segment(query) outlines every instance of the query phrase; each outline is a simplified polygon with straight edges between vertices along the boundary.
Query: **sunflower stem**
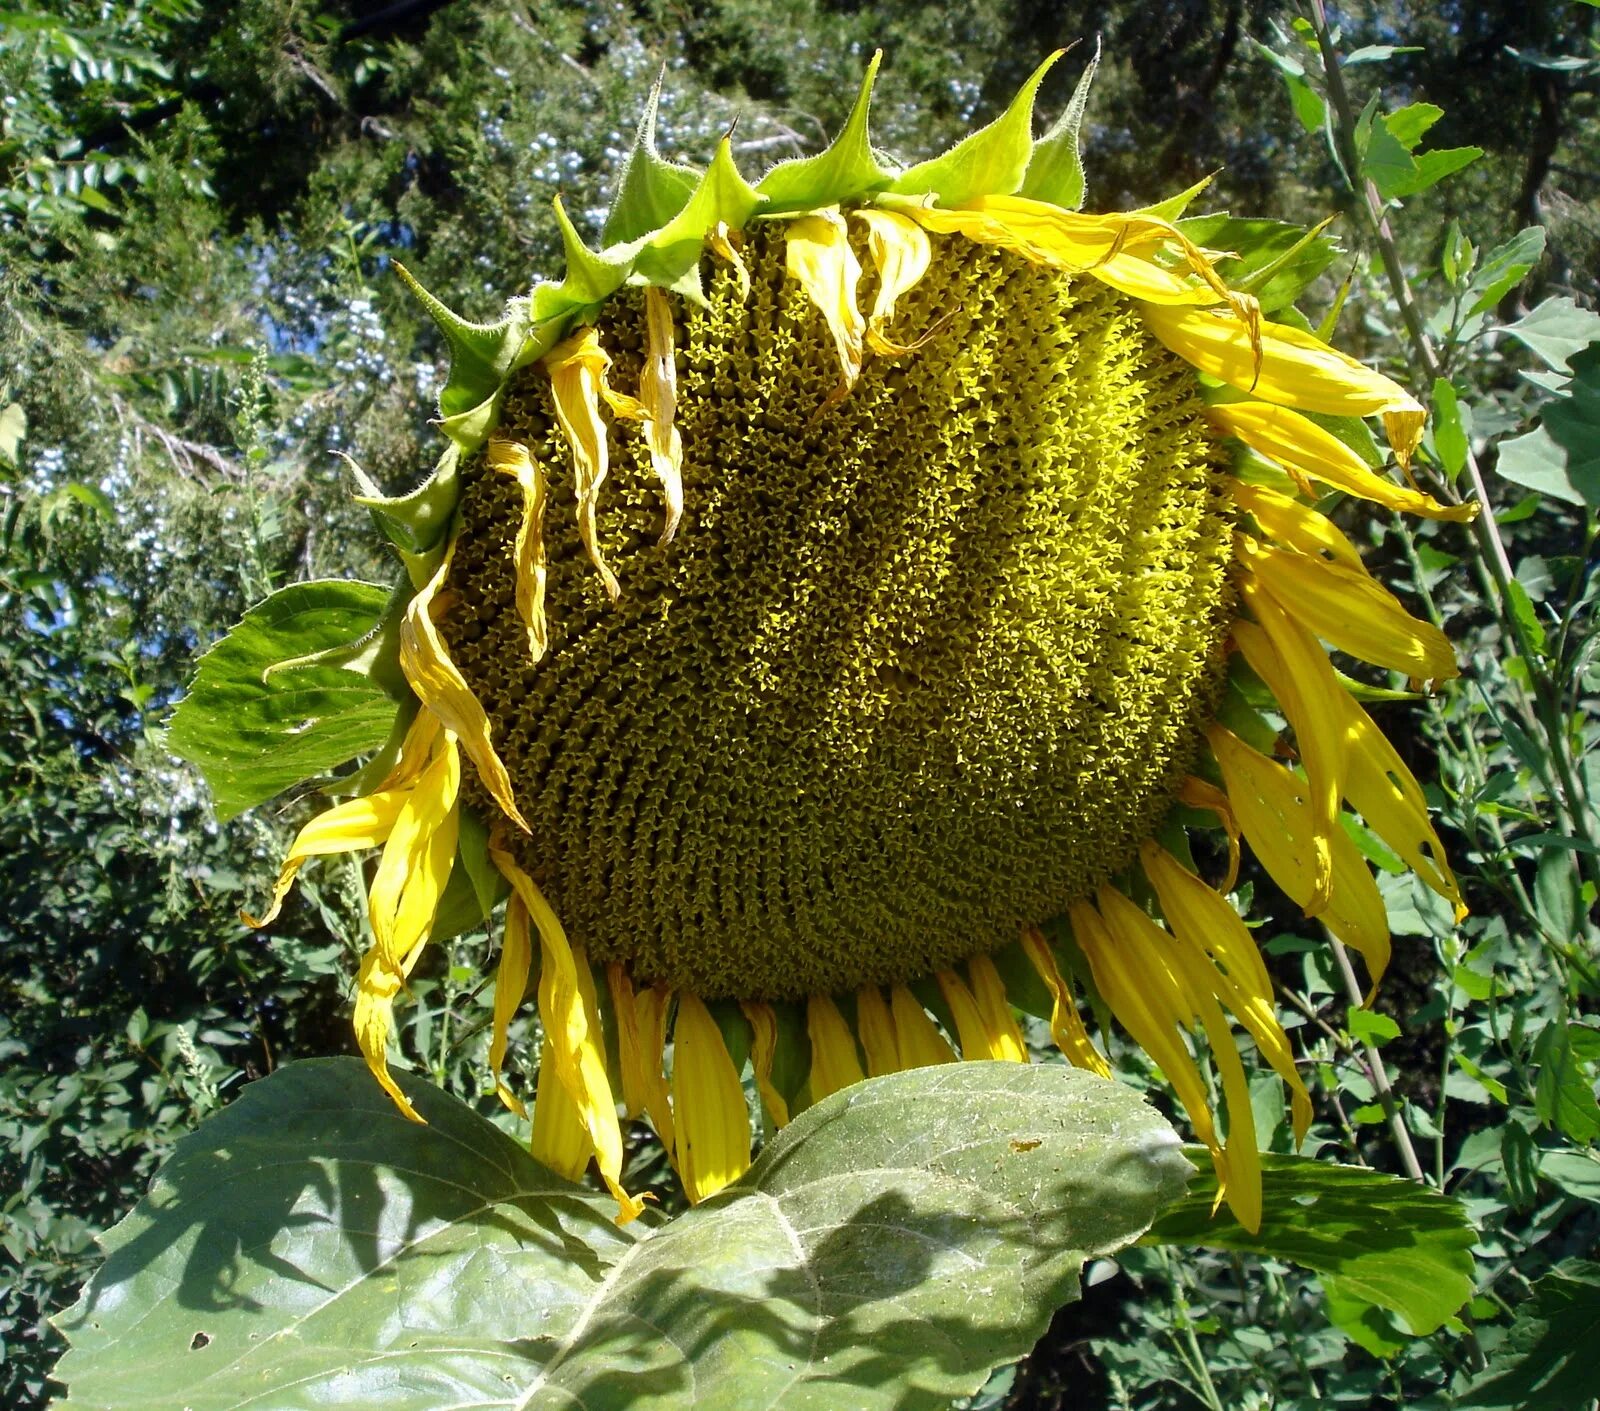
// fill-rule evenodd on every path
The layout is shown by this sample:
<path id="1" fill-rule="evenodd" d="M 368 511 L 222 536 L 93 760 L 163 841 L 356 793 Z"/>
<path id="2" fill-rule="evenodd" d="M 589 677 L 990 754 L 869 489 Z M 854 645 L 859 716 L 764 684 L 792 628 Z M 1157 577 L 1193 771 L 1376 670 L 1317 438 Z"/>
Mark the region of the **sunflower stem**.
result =
<path id="1" fill-rule="evenodd" d="M 1369 1042 L 1362 1044 L 1365 1061 L 1377 1095 L 1386 1115 L 1399 1155 L 1408 1175 L 1417 1182 L 1427 1185 L 1427 1180 L 1408 1131 L 1381 1055 L 1374 1045 Z M 1333 951 L 1351 1004 L 1361 1008 L 1364 1003 L 1363 994 L 1347 950 L 1339 940 L 1330 937 Z"/>
<path id="2" fill-rule="evenodd" d="M 1580 854 L 1578 865 L 1600 888 L 1600 861 L 1586 801 L 1571 762 L 1559 696 L 1524 625 L 1510 607 L 1509 586 L 1515 575 L 1495 519 L 1486 483 L 1471 446 L 1466 447 L 1465 469 L 1482 511 L 1471 527 L 1480 547 L 1479 560 L 1492 582 L 1496 609 L 1525 666 L 1533 694 L 1534 720 L 1544 737 L 1554 777 L 1545 779 L 1546 786 L 1574 837 L 1590 850 Z M 1327 93 L 1336 121 L 1332 134 L 1342 170 L 1365 215 L 1388 282 L 1408 333 L 1413 362 L 1430 387 L 1445 374 L 1413 294 L 1382 198 L 1373 180 L 1360 175 L 1360 157 L 1355 138 L 1358 123 L 1343 78 L 1340 58 L 1330 32 L 1324 0 L 1311 0 L 1314 30 L 1323 65 Z"/>

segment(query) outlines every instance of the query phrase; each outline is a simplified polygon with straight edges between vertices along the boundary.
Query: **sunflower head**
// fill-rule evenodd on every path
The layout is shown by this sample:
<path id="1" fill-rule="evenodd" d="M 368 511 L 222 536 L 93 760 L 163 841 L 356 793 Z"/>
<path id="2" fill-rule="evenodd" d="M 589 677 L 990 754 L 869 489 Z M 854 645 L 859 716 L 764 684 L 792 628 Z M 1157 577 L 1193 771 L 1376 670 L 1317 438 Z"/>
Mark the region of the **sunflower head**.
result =
<path id="1" fill-rule="evenodd" d="M 1378 416 L 1402 473 L 1422 431 L 1422 409 L 1403 389 L 1257 302 L 1282 265 L 1212 249 L 1177 201 L 1149 211 L 1084 215 L 1078 134 L 1088 74 L 1060 123 L 1033 138 L 1033 96 L 1054 55 L 998 120 L 934 161 L 892 170 L 867 136 L 874 59 L 846 127 L 828 151 L 745 180 L 725 140 L 703 174 L 657 155 L 649 107 L 598 252 L 585 245 L 560 210 L 569 268 L 490 326 L 468 325 L 417 287 L 455 354 L 440 410 L 450 446 L 428 482 L 401 500 L 362 495 L 402 552 L 408 576 L 365 657 L 397 664 L 406 686 L 392 745 L 291 846 L 266 923 L 309 857 L 381 847 L 368 895 L 374 941 L 359 974 L 356 1033 L 373 1071 L 409 1113 L 386 1068 L 393 1005 L 429 940 L 507 894 L 489 1063 L 504 1102 L 526 1112 L 504 1069 L 509 1021 L 534 986 L 545 1035 L 531 1120 L 535 1153 L 573 1178 L 593 1162 L 630 1218 L 619 1113 L 649 1119 L 695 1201 L 737 1178 L 751 1159 L 744 1066 L 772 1123 L 863 1077 L 961 1058 L 1027 1061 L 1014 1003 L 1037 1009 L 1069 1062 L 1110 1073 L 1079 1012 L 1080 995 L 1120 1023 L 1167 1077 L 1245 1225 L 1259 1222 L 1260 1172 L 1236 1025 L 1291 1088 L 1297 1135 L 1311 1117 L 1260 955 L 1229 899 L 1244 839 L 1279 886 L 1381 976 L 1390 944 L 1378 890 L 1340 822 L 1348 805 L 1438 892 L 1460 899 L 1415 779 L 1354 698 L 1327 648 L 1420 682 L 1455 674 L 1448 644 L 1368 574 L 1355 548 L 1322 512 L 1336 495 L 1425 516 L 1467 518 L 1388 475 L 1360 419 Z M 1227 1128 L 1219 1125 L 1190 1044 L 1201 1034 L 1220 1078 Z"/>

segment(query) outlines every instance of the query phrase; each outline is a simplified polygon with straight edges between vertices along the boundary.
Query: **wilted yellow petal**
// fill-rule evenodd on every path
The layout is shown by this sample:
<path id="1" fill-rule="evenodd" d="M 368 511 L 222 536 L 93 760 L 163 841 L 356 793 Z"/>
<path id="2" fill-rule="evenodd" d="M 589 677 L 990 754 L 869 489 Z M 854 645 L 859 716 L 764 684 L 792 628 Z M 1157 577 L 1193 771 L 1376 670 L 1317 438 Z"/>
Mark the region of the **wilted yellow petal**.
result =
<path id="1" fill-rule="evenodd" d="M 1231 308 L 1195 308 L 1147 303 L 1142 310 L 1147 326 L 1163 344 L 1203 372 L 1270 402 L 1316 413 L 1363 416 L 1380 413 L 1397 459 L 1405 466 L 1420 440 L 1427 413 L 1400 385 L 1293 326 L 1259 322 L 1259 357 L 1252 344 L 1250 324 Z"/>
<path id="2" fill-rule="evenodd" d="M 600 345 L 598 331 L 590 325 L 568 338 L 545 356 L 541 363 L 550 377 L 556 415 L 572 455 L 580 536 L 613 601 L 620 597 L 620 585 L 600 552 L 596 517 L 598 496 L 609 470 L 608 430 L 599 406 L 608 389 L 604 377 L 612 362 Z"/>
<path id="3" fill-rule="evenodd" d="M 489 439 L 485 461 L 492 470 L 512 476 L 520 486 L 524 505 L 513 549 L 516 576 L 516 607 L 526 627 L 531 660 L 538 663 L 549 648 L 549 633 L 545 610 L 547 568 L 543 532 L 543 520 L 548 498 L 548 480 L 521 443 L 497 437 Z"/>
<path id="4" fill-rule="evenodd" d="M 573 1104 L 595 1152 L 597 1168 L 619 1206 L 618 1223 L 625 1223 L 639 1215 L 644 1203 L 626 1193 L 620 1185 L 623 1149 L 619 1121 L 606 1072 L 602 1035 L 590 1015 L 594 1009 L 592 980 L 579 952 L 574 952 L 556 915 L 529 876 L 510 854 L 491 842 L 490 857 L 523 902 L 541 937 L 539 1009 L 545 1036 L 543 1064 L 554 1064 L 555 1074 Z"/>
<path id="5" fill-rule="evenodd" d="M 405 803 L 406 789 L 392 789 L 352 799 L 325 811 L 308 822 L 297 835 L 284 858 L 269 906 L 259 918 L 241 911 L 240 918 L 247 927 L 258 929 L 271 923 L 279 914 L 284 900 L 304 862 L 314 856 L 338 854 L 380 846 L 388 837 Z"/>
<path id="6" fill-rule="evenodd" d="M 594 1151 L 593 1143 L 584 1124 L 582 1114 L 560 1076 L 560 1064 L 547 1052 L 538 1072 L 529 1150 L 536 1160 L 569 1181 L 581 1182 Z"/>
<path id="7" fill-rule="evenodd" d="M 899 1060 L 903 1070 L 937 1065 L 956 1061 L 956 1056 L 948 1042 L 918 1001 L 904 985 L 891 986 L 890 999 L 891 1015 L 894 1021 Z"/>
<path id="8" fill-rule="evenodd" d="M 400 976 L 384 966 L 376 947 L 371 947 L 363 958 L 358 975 L 354 1027 L 358 1045 L 373 1075 L 408 1119 L 420 1123 L 425 1122 L 401 1091 L 389 1072 L 387 1062 L 387 1040 L 392 1028 L 393 1002 L 403 982 Z"/>
<path id="9" fill-rule="evenodd" d="M 741 303 L 748 303 L 751 288 L 751 278 L 734 239 L 737 232 L 730 232 L 726 222 L 718 222 L 706 240 L 715 254 L 729 263 L 733 268 L 741 289 Z"/>
<path id="10" fill-rule="evenodd" d="M 866 1056 L 868 1077 L 877 1077 L 902 1070 L 893 1018 L 880 990 L 874 985 L 864 985 L 857 990 L 857 1026 L 862 1048 Z"/>
<path id="11" fill-rule="evenodd" d="M 1019 1035 L 1016 1039 L 1002 1027 L 992 1027 L 990 1017 L 979 1004 L 972 990 L 954 971 L 943 970 L 936 973 L 936 980 L 954 1019 L 963 1058 L 968 1061 L 993 1060 L 1027 1062 L 1026 1052 L 1021 1045 Z M 1014 1032 L 1015 1024 L 1012 1019 L 1009 1025 Z"/>
<path id="12" fill-rule="evenodd" d="M 1306 781 L 1249 747 L 1221 725 L 1212 725 L 1205 733 L 1224 776 L 1227 792 L 1250 846 L 1278 886 L 1296 903 L 1307 908 L 1316 890 L 1314 834 Z M 1318 917 L 1335 937 L 1361 954 L 1366 961 L 1375 988 L 1387 965 L 1391 949 L 1386 910 L 1369 870 L 1341 827 L 1331 839 L 1332 885 L 1329 903 Z"/>
<path id="13" fill-rule="evenodd" d="M 846 225 L 836 209 L 831 208 L 790 222 L 785 230 L 787 271 L 802 287 L 824 319 L 832 335 L 841 364 L 844 386 L 849 389 L 859 377 L 864 355 L 865 322 L 856 305 L 861 268 L 849 242 Z"/>
<path id="14" fill-rule="evenodd" d="M 739 1177 L 749 1168 L 751 1137 L 748 1111 L 741 1083 L 714 1018 L 698 998 L 688 993 L 680 994 L 674 1036 L 673 1104 L 677 1126 L 678 1170 L 690 1202 L 697 1205 Z"/>
<path id="15" fill-rule="evenodd" d="M 1026 1046 L 1003 983 L 990 957 L 979 953 L 966 962 L 973 995 L 987 1033 L 992 1057 L 1022 1063 L 1029 1062 Z"/>
<path id="16" fill-rule="evenodd" d="M 1219 889 L 1225 895 L 1236 886 L 1241 862 L 1238 823 L 1225 793 L 1204 779 L 1192 775 L 1185 778 L 1179 788 L 1176 796 L 1179 802 L 1189 807 L 1214 813 L 1226 834 L 1229 859 L 1228 871 Z"/>
<path id="17" fill-rule="evenodd" d="M 781 1128 L 789 1122 L 790 1116 L 786 1100 L 773 1083 L 771 1075 L 778 1037 L 776 1014 L 771 1006 L 763 1002 L 745 1001 L 741 1007 L 752 1028 L 751 1061 L 759 1092 L 764 1106 L 775 1127 Z"/>
<path id="18" fill-rule="evenodd" d="M 1060 971 L 1053 953 L 1041 932 L 1035 927 L 1023 927 L 1021 934 L 1022 949 L 1052 996 L 1051 1032 L 1058 1047 L 1073 1065 L 1107 1078 L 1111 1077 L 1110 1065 L 1093 1045 L 1083 1024 L 1070 988 Z"/>
<path id="19" fill-rule="evenodd" d="M 617 961 L 607 965 L 607 979 L 615 1025 L 619 1073 L 622 1089 L 622 1104 L 625 1116 L 630 1119 L 637 1117 L 645 1108 L 648 1083 L 639 1035 L 637 999 L 632 983 L 625 968 Z"/>
<path id="20" fill-rule="evenodd" d="M 1214 1131 L 1209 1145 L 1219 1177 L 1219 1199 L 1226 1199 L 1234 1215 L 1245 1228 L 1258 1231 L 1261 1219 L 1261 1170 L 1248 1085 L 1233 1036 L 1216 998 L 1220 978 L 1203 951 L 1177 941 L 1113 888 L 1101 887 L 1097 894 L 1100 913 L 1113 941 L 1126 950 L 1136 965 L 1154 970 L 1165 967 L 1173 988 L 1183 997 L 1166 1016 L 1168 1022 L 1185 1007 L 1201 1022 L 1222 1081 L 1229 1126 L 1227 1141 L 1218 1145 Z M 1187 1053 L 1173 1036 L 1173 1046 L 1187 1059 Z M 1188 1113 L 1199 1129 L 1193 1109 Z"/>
<path id="21" fill-rule="evenodd" d="M 1144 871 L 1157 893 L 1163 915 L 1180 942 L 1200 947 L 1218 967 L 1221 998 L 1255 1041 L 1263 1056 L 1290 1088 L 1295 1139 L 1302 1142 L 1312 1116 L 1309 1095 L 1295 1065 L 1288 1039 L 1277 1016 L 1270 979 L 1251 935 L 1231 904 L 1150 839 L 1139 849 Z"/>
<path id="22" fill-rule="evenodd" d="M 812 1102 L 819 1102 L 834 1092 L 863 1081 L 866 1076 L 861 1066 L 854 1036 L 832 999 L 825 995 L 812 995 L 807 1004 L 807 1024 L 811 1047 L 811 1061 L 809 1079 Z"/>
<path id="23" fill-rule="evenodd" d="M 895 357 L 911 352 L 918 345 L 897 343 L 887 337 L 887 327 L 899 299 L 923 278 L 931 261 L 931 246 L 926 232 L 906 216 L 886 210 L 863 208 L 854 213 L 867 225 L 869 249 L 879 276 L 879 284 L 867 322 L 866 339 L 872 350 L 884 356 Z"/>
<path id="24" fill-rule="evenodd" d="M 667 1084 L 663 1068 L 670 994 L 665 986 L 659 985 L 638 991 L 635 1001 L 642 1077 L 644 1082 L 644 1108 L 670 1159 L 677 1164 L 675 1130 Z"/>
<path id="25" fill-rule="evenodd" d="M 385 845 L 369 890 L 368 909 L 377 948 L 387 967 L 408 975 L 424 945 L 453 866 L 459 826 L 460 760 L 453 737 L 446 731 L 437 755 L 410 788 Z"/>
<path id="26" fill-rule="evenodd" d="M 1334 647 L 1371 664 L 1397 670 L 1414 679 L 1445 680 L 1460 674 L 1450 644 L 1441 629 L 1412 617 L 1394 596 L 1363 569 L 1255 544 L 1238 535 L 1239 558 L 1289 616 Z"/>
<path id="27" fill-rule="evenodd" d="M 640 398 L 644 411 L 644 433 L 654 471 L 661 483 L 667 511 L 660 543 L 667 544 L 673 537 L 683 512 L 684 498 L 682 482 L 683 442 L 675 423 L 676 394 L 675 331 L 670 303 L 664 291 L 650 284 L 644 294 L 648 340 L 646 357 L 640 381 Z"/>
<path id="28" fill-rule="evenodd" d="M 1235 503 L 1252 515 L 1266 537 L 1283 546 L 1304 554 L 1327 557 L 1362 571 L 1361 558 L 1354 545 L 1332 522 L 1313 508 L 1270 488 L 1230 480 L 1227 485 Z"/>
<path id="29" fill-rule="evenodd" d="M 528 913 L 520 897 L 514 892 L 507 903 L 500 956 L 495 979 L 489 1063 L 497 1094 L 504 1105 L 517 1116 L 527 1119 L 527 1108 L 503 1080 L 502 1073 L 508 1042 L 509 1025 L 525 997 L 531 966 L 531 942 Z"/>
<path id="30" fill-rule="evenodd" d="M 493 745 L 488 717 L 451 658 L 432 616 L 436 597 L 448 575 L 457 541 L 453 535 L 441 562 L 430 581 L 411 599 L 401 624 L 399 658 L 404 675 L 420 701 L 454 735 L 476 768 L 482 783 L 508 818 L 525 831 L 529 828 L 516 804 L 508 774 Z"/>
<path id="31" fill-rule="evenodd" d="M 1400 511 L 1434 519 L 1465 522 L 1475 518 L 1480 508 L 1475 501 L 1448 507 L 1420 491 L 1388 481 L 1373 472 L 1349 446 L 1318 424 L 1288 408 L 1257 402 L 1219 404 L 1208 409 L 1208 416 L 1224 433 L 1237 437 L 1255 451 L 1280 465 L 1291 477 L 1315 479 L 1351 495 Z"/>

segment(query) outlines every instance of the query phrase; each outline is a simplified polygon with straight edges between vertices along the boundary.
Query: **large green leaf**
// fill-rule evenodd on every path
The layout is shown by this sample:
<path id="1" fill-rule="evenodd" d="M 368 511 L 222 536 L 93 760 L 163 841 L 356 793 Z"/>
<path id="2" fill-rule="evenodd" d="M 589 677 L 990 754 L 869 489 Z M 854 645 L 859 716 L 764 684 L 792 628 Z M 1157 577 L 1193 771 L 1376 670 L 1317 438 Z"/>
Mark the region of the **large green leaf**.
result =
<path id="1" fill-rule="evenodd" d="M 1589 1405 L 1600 1393 L 1600 1363 L 1593 1354 L 1600 1336 L 1600 1264 L 1574 1259 L 1561 1262 L 1534 1285 L 1532 1302 L 1521 1306 L 1506 1340 L 1495 1352 L 1488 1367 L 1474 1379 L 1454 1405 L 1461 1411 L 1565 1411 Z"/>
<path id="2" fill-rule="evenodd" d="M 1224 1209 L 1211 1216 L 1216 1182 L 1208 1173 L 1196 1177 L 1185 1200 L 1158 1220 L 1146 1242 L 1247 1251 L 1290 1261 L 1321 1273 L 1343 1308 L 1369 1304 L 1398 1314 L 1419 1337 L 1434 1331 L 1462 1306 L 1471 1294 L 1473 1265 L 1470 1251 L 1476 1236 L 1460 1203 L 1414 1182 L 1364 1168 L 1341 1166 L 1300 1157 L 1263 1154 L 1263 1222 L 1258 1234 L 1247 1232 Z"/>
<path id="3" fill-rule="evenodd" d="M 183 1141 L 141 1205 L 105 1238 L 107 1260 L 76 1307 L 60 1320 L 72 1346 L 58 1367 L 69 1411 L 147 1411 L 353 1407 L 432 1411 L 442 1407 L 741 1411 L 745 1408 L 941 1408 L 1032 1347 L 1056 1307 L 1076 1296 L 1082 1261 L 1129 1243 L 1182 1188 L 1189 1168 L 1169 1127 L 1133 1092 L 1065 1067 L 969 1064 L 903 1073 L 838 1093 L 799 1116 L 735 1187 L 673 1221 L 614 1226 L 612 1201 L 553 1176 L 512 1139 L 439 1090 L 401 1078 L 429 1126 L 405 1122 L 354 1059 L 289 1064 Z"/>
<path id="4" fill-rule="evenodd" d="M 172 717 L 168 738 L 170 749 L 200 768 L 212 790 L 218 817 L 227 819 L 305 780 L 383 744 L 395 716 L 396 700 L 368 674 L 332 664 L 311 664 L 273 672 L 271 668 L 355 643 L 375 627 L 391 594 L 387 587 L 343 580 L 321 580 L 284 587 L 248 611 L 242 621 L 201 658 L 190 688 Z"/>
<path id="5" fill-rule="evenodd" d="M 1545 405 L 1540 425 L 1532 431 L 1501 443 L 1495 468 L 1503 478 L 1555 499 L 1600 509 L 1600 347 L 1592 346 L 1569 357 L 1573 376 L 1566 393 Z"/>

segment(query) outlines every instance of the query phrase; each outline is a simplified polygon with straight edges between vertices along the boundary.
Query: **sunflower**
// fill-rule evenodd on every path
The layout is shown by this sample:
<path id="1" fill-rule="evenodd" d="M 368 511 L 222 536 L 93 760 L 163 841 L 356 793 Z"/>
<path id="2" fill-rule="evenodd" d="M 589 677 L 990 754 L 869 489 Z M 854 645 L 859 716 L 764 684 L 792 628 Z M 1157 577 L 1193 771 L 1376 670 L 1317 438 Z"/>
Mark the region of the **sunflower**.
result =
<path id="1" fill-rule="evenodd" d="M 1459 911 L 1461 899 L 1417 783 L 1327 649 L 1423 684 L 1457 674 L 1448 642 L 1371 577 L 1318 496 L 1463 521 L 1408 480 L 1425 413 L 1407 392 L 1295 323 L 1273 322 L 1165 208 L 1085 215 L 1077 137 L 1088 74 L 1057 126 L 1035 141 L 1032 101 L 1052 55 L 998 120 L 935 160 L 891 171 L 867 137 L 875 57 L 845 129 L 827 151 L 745 181 L 724 139 L 704 173 L 666 162 L 654 148 L 651 101 L 599 251 L 586 247 L 559 207 L 568 268 L 490 325 L 467 325 L 401 272 L 444 331 L 455 357 L 440 411 L 450 445 L 430 481 L 402 500 L 363 493 L 408 569 L 390 619 L 360 650 L 396 658 L 407 688 L 391 744 L 292 842 L 263 926 L 312 856 L 382 847 L 368 896 L 373 941 L 360 967 L 354 1029 L 375 1078 L 415 1118 L 386 1066 L 394 1003 L 458 893 L 485 907 L 506 894 L 489 1061 L 504 1104 L 527 1115 L 505 1067 L 508 1028 L 535 976 L 543 1040 L 531 1117 L 534 1154 L 572 1179 L 593 1163 L 629 1220 L 620 1114 L 649 1119 L 693 1202 L 737 1179 L 752 1159 L 746 1064 L 770 1124 L 865 1077 L 961 1059 L 1028 1061 L 1014 1004 L 1041 1012 L 1070 1063 L 1110 1076 L 1079 1007 L 1119 1022 L 1166 1076 L 1243 1224 L 1259 1224 L 1262 1179 L 1237 1025 L 1289 1087 L 1297 1140 L 1312 1114 L 1257 948 L 1232 902 L 1242 838 L 1283 891 L 1382 977 L 1390 945 L 1380 894 L 1341 820 L 1346 806 Z M 1379 418 L 1402 481 L 1360 454 L 1367 417 Z M 1221 1122 L 1197 1057 L 1205 1050 L 1220 1079 Z"/>

